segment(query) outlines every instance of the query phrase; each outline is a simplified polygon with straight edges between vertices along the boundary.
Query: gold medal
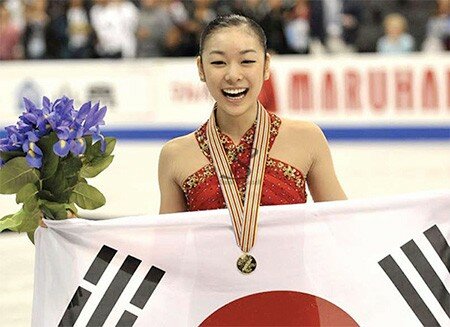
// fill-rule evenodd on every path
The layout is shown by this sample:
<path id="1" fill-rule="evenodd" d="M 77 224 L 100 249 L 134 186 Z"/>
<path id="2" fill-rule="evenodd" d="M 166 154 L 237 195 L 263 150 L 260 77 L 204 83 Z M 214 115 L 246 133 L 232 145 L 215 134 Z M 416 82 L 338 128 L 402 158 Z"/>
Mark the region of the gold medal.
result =
<path id="1" fill-rule="evenodd" d="M 246 253 L 244 253 L 238 258 L 237 262 L 237 266 L 238 270 L 242 272 L 244 274 L 249 274 L 255 270 L 257 265 L 257 263 L 254 257 Z"/>

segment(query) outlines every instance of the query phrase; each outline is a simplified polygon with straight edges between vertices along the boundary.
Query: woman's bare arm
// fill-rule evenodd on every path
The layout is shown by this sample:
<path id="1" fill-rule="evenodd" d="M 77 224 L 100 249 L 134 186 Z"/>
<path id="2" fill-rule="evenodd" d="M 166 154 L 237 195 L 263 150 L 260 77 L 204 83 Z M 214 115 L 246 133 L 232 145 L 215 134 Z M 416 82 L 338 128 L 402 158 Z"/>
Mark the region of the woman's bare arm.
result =
<path id="1" fill-rule="evenodd" d="M 316 125 L 312 123 L 311 128 L 308 128 L 308 139 L 311 146 L 312 163 L 307 176 L 308 187 L 315 202 L 341 200 L 348 199 L 342 188 L 336 176 L 330 150 L 326 139 L 320 128 Z"/>
<path id="2" fill-rule="evenodd" d="M 161 214 L 187 211 L 184 194 L 182 190 L 175 180 L 175 174 L 177 165 L 180 160 L 176 160 L 177 154 L 179 155 L 180 152 L 176 143 L 172 141 L 165 144 L 162 149 L 160 154 L 159 161 L 158 176 L 161 200 L 159 213 Z"/>

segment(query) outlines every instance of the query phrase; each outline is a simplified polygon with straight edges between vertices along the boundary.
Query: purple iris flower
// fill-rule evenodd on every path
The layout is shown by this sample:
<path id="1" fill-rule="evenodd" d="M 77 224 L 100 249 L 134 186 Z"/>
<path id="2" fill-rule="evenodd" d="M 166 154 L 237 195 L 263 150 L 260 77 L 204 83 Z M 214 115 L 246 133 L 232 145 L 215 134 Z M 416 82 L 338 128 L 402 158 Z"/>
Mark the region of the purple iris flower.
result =
<path id="1" fill-rule="evenodd" d="M 61 157 L 67 156 L 69 152 L 77 156 L 84 153 L 86 149 L 86 143 L 83 137 L 85 135 L 83 126 L 75 121 L 69 126 L 60 126 L 56 129 L 56 133 L 58 137 L 59 141 L 53 146 L 54 153 Z"/>
<path id="2" fill-rule="evenodd" d="M 60 157 L 64 157 L 67 156 L 70 151 L 70 142 L 69 138 L 70 134 L 70 130 L 68 126 L 58 126 L 55 131 L 57 135 L 59 140 L 58 142 L 54 144 L 53 149 L 54 153 Z"/>
<path id="3" fill-rule="evenodd" d="M 75 120 L 76 123 L 80 124 L 84 121 L 91 110 L 91 101 L 89 101 L 81 106 L 80 110 L 77 112 Z"/>
<path id="4" fill-rule="evenodd" d="M 53 146 L 54 153 L 60 157 L 65 157 L 70 153 L 76 156 L 83 154 L 86 150 L 86 145 L 85 136 L 91 135 L 94 143 L 99 141 L 103 152 L 106 150 L 106 144 L 105 139 L 100 130 L 100 125 L 104 125 L 104 117 L 106 113 L 106 107 L 100 107 L 98 103 L 92 106 L 91 101 L 82 105 L 79 110 L 75 110 L 73 105 L 74 101 L 64 96 L 52 103 L 47 97 L 43 97 L 42 104 L 42 108 L 38 108 L 29 99 L 24 98 L 25 107 L 25 111 L 19 118 L 17 125 L 8 126 L 4 129 L 7 131 L 7 137 L 0 140 L 0 152 L 4 152 L 20 150 L 26 152 L 26 159 L 30 166 L 37 168 L 42 167 L 42 150 L 36 145 L 40 138 L 54 131 L 58 137 L 58 141 Z M 4 160 L 0 165 L 4 165 Z"/>
<path id="5" fill-rule="evenodd" d="M 22 148 L 25 153 L 27 154 L 26 157 L 27 163 L 32 167 L 36 168 L 40 168 L 42 165 L 42 158 L 43 154 L 41 150 L 36 144 L 39 140 L 39 138 L 32 132 L 27 132 L 26 134 L 27 138 L 23 144 Z"/>
<path id="6" fill-rule="evenodd" d="M 85 131 L 85 135 L 92 135 L 94 144 L 97 140 L 101 142 L 101 151 L 104 152 L 106 148 L 106 143 L 104 137 L 100 132 L 100 125 L 104 125 L 105 123 L 103 119 L 106 113 L 107 109 L 106 107 L 99 108 L 99 103 L 96 103 L 91 109 L 87 115 L 83 126 Z"/>
<path id="7" fill-rule="evenodd" d="M 71 148 L 70 150 L 72 154 L 77 155 L 83 154 L 85 152 L 86 148 L 86 142 L 83 137 L 85 135 L 83 126 L 75 121 L 70 129 L 70 136 L 71 140 L 70 144 Z"/>
<path id="8" fill-rule="evenodd" d="M 75 111 L 73 105 L 73 100 L 68 99 L 67 97 L 63 97 L 63 98 L 56 100 L 54 104 L 52 106 L 53 111 L 55 114 L 59 119 L 59 121 L 72 121 L 73 119 L 73 115 Z"/>
<path id="9" fill-rule="evenodd" d="M 78 155 L 83 154 L 86 150 L 86 142 L 83 137 L 82 139 L 81 137 L 73 140 L 71 142 L 70 146 L 71 146 L 70 150 L 74 155 Z"/>
<path id="10" fill-rule="evenodd" d="M 33 130 L 33 125 L 31 124 L 29 124 L 23 121 L 19 121 L 17 124 L 18 130 L 21 134 L 25 134 L 26 133 Z"/>
<path id="11" fill-rule="evenodd" d="M 10 139 L 8 138 L 3 138 L 1 139 L 0 140 L 0 152 L 14 151 L 12 150 L 16 149 L 10 144 Z"/>
<path id="12" fill-rule="evenodd" d="M 23 143 L 25 139 L 25 135 L 21 134 L 17 127 L 12 125 L 12 126 L 5 127 L 8 137 L 1 142 L 0 145 L 1 146 L 0 151 L 12 151 L 19 150 L 22 146 Z"/>
<path id="13" fill-rule="evenodd" d="M 97 143 L 95 142 L 99 141 L 101 145 L 100 147 L 100 150 L 103 152 L 105 152 L 106 148 L 106 144 L 104 136 L 101 134 L 100 133 L 98 125 L 96 131 L 92 134 L 93 142 L 93 143 Z"/>

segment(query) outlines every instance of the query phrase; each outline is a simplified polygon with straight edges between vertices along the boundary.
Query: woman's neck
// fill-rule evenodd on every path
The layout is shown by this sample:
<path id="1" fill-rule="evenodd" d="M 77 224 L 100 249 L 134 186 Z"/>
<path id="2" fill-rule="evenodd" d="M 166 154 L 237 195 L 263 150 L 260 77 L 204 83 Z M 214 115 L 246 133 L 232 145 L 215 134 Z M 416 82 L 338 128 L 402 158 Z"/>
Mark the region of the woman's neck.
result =
<path id="1" fill-rule="evenodd" d="M 221 110 L 216 110 L 216 123 L 220 130 L 222 132 L 230 136 L 234 143 L 238 144 L 241 138 L 251 127 L 255 121 L 257 116 L 257 104 L 252 109 L 248 110 L 241 115 L 237 116 L 230 115 L 225 112 Z"/>

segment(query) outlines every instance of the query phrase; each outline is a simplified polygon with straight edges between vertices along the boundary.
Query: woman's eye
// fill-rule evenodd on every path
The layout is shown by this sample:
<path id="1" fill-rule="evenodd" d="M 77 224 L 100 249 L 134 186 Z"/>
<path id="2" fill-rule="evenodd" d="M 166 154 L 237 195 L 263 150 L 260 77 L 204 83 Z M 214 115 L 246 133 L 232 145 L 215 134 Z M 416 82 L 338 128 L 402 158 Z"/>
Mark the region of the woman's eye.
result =
<path id="1" fill-rule="evenodd" d="M 245 60 L 241 63 L 248 64 L 254 63 L 257 61 L 253 60 Z"/>
<path id="2" fill-rule="evenodd" d="M 226 63 L 223 61 L 214 61 L 210 63 L 213 65 L 222 65 Z"/>

